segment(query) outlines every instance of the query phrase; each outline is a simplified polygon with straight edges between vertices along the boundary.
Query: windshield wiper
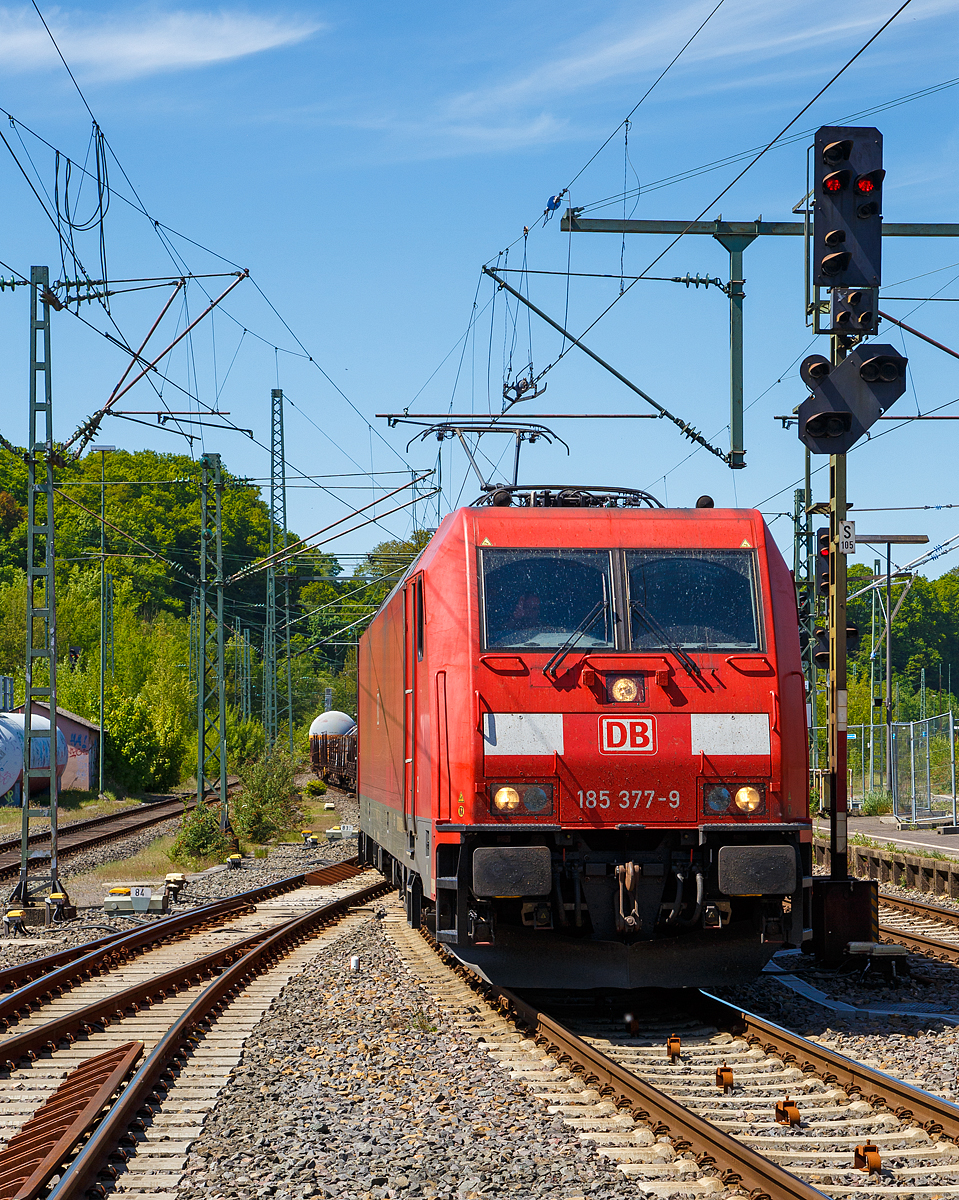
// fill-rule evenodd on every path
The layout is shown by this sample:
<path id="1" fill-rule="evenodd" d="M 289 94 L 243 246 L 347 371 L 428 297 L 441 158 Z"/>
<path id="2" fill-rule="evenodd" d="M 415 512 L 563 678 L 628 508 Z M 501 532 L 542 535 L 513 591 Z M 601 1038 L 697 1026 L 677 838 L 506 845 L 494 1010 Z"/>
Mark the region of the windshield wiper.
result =
<path id="1" fill-rule="evenodd" d="M 702 672 L 697 663 L 679 646 L 671 640 L 665 630 L 647 610 L 635 600 L 631 602 L 630 609 L 659 641 L 661 645 L 672 653 L 690 675 L 701 678 Z"/>
<path id="2" fill-rule="evenodd" d="M 544 673 L 556 678 L 556 670 L 565 657 L 573 648 L 580 637 L 587 632 L 596 621 L 600 614 L 606 611 L 608 603 L 605 577 L 603 579 L 603 596 L 572 633 L 566 639 L 546 664 L 543 669 Z"/>

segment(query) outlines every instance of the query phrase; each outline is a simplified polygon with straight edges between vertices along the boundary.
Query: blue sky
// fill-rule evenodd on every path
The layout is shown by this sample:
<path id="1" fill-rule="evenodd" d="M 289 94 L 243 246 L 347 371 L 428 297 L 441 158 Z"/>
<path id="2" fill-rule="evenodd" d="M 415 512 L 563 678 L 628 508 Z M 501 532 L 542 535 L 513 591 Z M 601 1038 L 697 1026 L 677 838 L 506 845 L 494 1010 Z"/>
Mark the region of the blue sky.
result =
<path id="1" fill-rule="evenodd" d="M 727 165 L 662 187 L 669 178 L 767 142 L 898 6 L 889 3 L 834 6 L 727 0 L 632 118 L 626 158 L 622 129 L 581 175 L 577 174 L 715 5 L 696 3 L 534 5 L 494 1 L 483 5 L 352 3 L 260 5 L 68 4 L 42 10 L 118 160 L 109 159 L 112 200 L 104 226 L 112 279 L 251 268 L 252 276 L 169 359 L 164 401 L 176 410 L 195 404 L 175 384 L 268 442 L 269 391 L 279 384 L 288 395 L 287 446 L 291 472 L 328 478 L 331 492 L 300 485 L 290 491 L 290 525 L 304 535 L 373 497 L 368 470 L 385 489 L 399 484 L 410 467 L 436 467 L 437 442 L 405 446 L 416 430 L 388 429 L 376 412 L 499 411 L 505 358 L 541 371 L 560 352 L 559 338 L 535 319 L 516 321 L 478 272 L 508 246 L 510 268 L 527 264 L 537 270 L 619 273 L 639 274 L 667 244 L 659 238 L 561 234 L 558 218 L 542 225 L 545 200 L 571 182 L 571 202 L 585 207 L 639 185 L 627 216 L 690 220 L 735 177 L 743 164 Z M 800 443 L 773 419 L 804 399 L 797 361 L 827 346 L 804 327 L 801 242 L 769 237 L 746 250 L 746 470 L 734 473 L 662 421 L 547 421 L 572 449 L 539 444 L 524 451 L 523 478 L 646 487 L 671 504 L 686 505 L 707 491 L 721 504 L 758 505 L 771 516 L 789 511 L 803 462 Z M 721 293 L 650 281 L 637 284 L 587 336 L 590 346 L 721 447 L 728 445 L 728 302 Z M 913 0 L 899 18 L 793 129 L 811 130 L 948 81 L 956 75 L 956 0 Z M 957 214 L 956 87 L 856 120 L 881 127 L 885 138 L 884 214 L 889 221 L 947 221 Z M 78 163 L 90 162 L 90 118 L 32 7 L 0 7 L 0 106 Z M 881 434 L 849 457 L 849 494 L 858 509 L 958 503 L 955 423 L 881 424 Z M 957 346 L 955 305 L 890 297 L 959 297 L 959 241 L 885 240 L 885 309 L 948 345 Z M 105 400 L 126 362 L 101 333 L 106 316 L 87 305 L 81 315 L 56 314 L 53 351 L 57 431 L 64 435 Z M 772 150 L 709 213 L 731 219 L 786 219 L 805 191 L 805 139 Z M 10 155 L 0 146 L 4 220 L 0 259 L 20 273 L 41 262 L 62 275 L 58 237 Z M 574 350 L 548 374 L 548 394 L 524 407 L 533 413 L 643 411 L 640 400 Z M 12 440 L 24 441 L 27 364 L 25 293 L 0 292 L 0 361 L 7 384 L 2 429 Z M 959 397 L 959 362 L 885 325 L 882 339 L 908 349 L 911 386 L 893 412 L 927 412 Z M 620 281 L 531 277 L 533 301 L 580 333 L 618 293 Z M 862 513 L 859 532 L 926 532 L 937 543 L 959 531 L 958 510 Z M 680 240 L 650 274 L 728 276 L 728 258 L 711 237 Z M 232 470 L 256 478 L 268 470 L 264 450 L 239 433 L 205 430 L 193 451 L 218 450 Z M 130 343 L 142 340 L 168 293 L 153 290 L 114 297 L 111 316 Z M 0 125 L 40 193 L 54 191 L 54 154 L 20 125 Z M 101 439 L 127 448 L 186 449 L 182 437 L 109 418 Z M 476 494 L 463 454 L 446 443 L 442 460 L 443 510 Z M 355 552 L 411 526 L 405 511 L 330 547 Z M 205 306 L 201 284 L 191 284 L 155 337 L 172 335 Z M 483 441 L 489 473 L 502 478 L 510 465 L 508 438 Z M 76 233 L 76 247 L 91 278 L 100 272 L 96 230 Z M 94 194 L 74 167 L 71 196 L 81 219 L 93 212 Z M 118 406 L 127 411 L 160 406 L 144 381 Z M 772 530 L 791 559 L 791 522 L 778 516 Z M 163 235 L 132 204 L 134 188 L 149 216 L 174 232 Z M 818 472 L 815 498 L 826 498 L 826 471 Z M 594 215 L 622 216 L 621 199 Z M 930 573 L 959 563 L 946 555 Z"/>

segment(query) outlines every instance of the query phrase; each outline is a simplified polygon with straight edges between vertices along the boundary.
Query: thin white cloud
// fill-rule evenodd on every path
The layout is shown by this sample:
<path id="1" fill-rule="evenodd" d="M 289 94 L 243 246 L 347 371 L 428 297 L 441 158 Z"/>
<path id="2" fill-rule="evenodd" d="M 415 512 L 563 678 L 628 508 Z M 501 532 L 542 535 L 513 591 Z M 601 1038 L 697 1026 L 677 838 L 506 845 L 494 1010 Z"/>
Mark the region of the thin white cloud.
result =
<path id="1" fill-rule="evenodd" d="M 136 10 L 93 14 L 59 8 L 44 12 L 48 23 L 68 63 L 76 74 L 88 78 L 128 79 L 166 71 L 196 68 L 223 62 L 302 42 L 323 28 L 320 22 L 292 16 L 265 16 L 222 10 L 216 12 Z M 33 9 L 0 7 L 0 67 L 8 72 L 40 70 L 59 65 L 59 59 Z"/>
<path id="2" fill-rule="evenodd" d="M 403 157 L 425 158 L 521 147 L 598 134 L 574 116 L 598 92 L 625 86 L 638 98 L 714 6 L 715 0 L 689 0 L 679 4 L 648 5 L 640 18 L 625 22 L 621 13 L 566 43 L 520 72 L 417 105 L 415 115 L 394 110 L 368 118 L 353 114 L 334 123 L 390 134 L 394 152 Z M 895 0 L 878 5 L 860 5 L 851 10 L 811 9 L 799 0 L 782 0 L 771 8 L 767 0 L 736 0 L 723 6 L 685 53 L 657 94 L 675 101 L 679 90 L 681 102 L 735 88 L 781 88 L 808 79 L 820 81 L 895 11 Z M 957 11 L 957 0 L 917 0 L 867 53 L 872 63 L 899 61 L 896 34 Z"/>
<path id="3" fill-rule="evenodd" d="M 579 39 L 564 52 L 509 81 L 458 95 L 448 102 L 451 115 L 480 114 L 531 103 L 538 106 L 624 77 L 651 82 L 714 5 L 711 0 L 697 0 L 690 4 L 670 8 L 659 17 L 648 15 L 624 28 L 622 22 L 607 24 Z M 838 14 L 835 9 L 817 10 L 795 0 L 770 7 L 767 0 L 742 0 L 738 5 L 721 9 L 684 54 L 674 71 L 688 74 L 691 67 L 698 77 L 713 64 L 725 72 L 750 73 L 755 66 L 815 48 L 820 54 L 811 56 L 805 68 L 808 73 L 824 72 L 826 63 L 841 64 L 842 54 L 873 31 L 894 11 L 894 4 L 861 6 Z M 957 11 L 956 0 L 917 0 L 902 18 L 914 23 Z M 882 36 L 875 46 L 880 52 L 884 46 Z M 895 37 L 895 24 L 884 37 Z"/>

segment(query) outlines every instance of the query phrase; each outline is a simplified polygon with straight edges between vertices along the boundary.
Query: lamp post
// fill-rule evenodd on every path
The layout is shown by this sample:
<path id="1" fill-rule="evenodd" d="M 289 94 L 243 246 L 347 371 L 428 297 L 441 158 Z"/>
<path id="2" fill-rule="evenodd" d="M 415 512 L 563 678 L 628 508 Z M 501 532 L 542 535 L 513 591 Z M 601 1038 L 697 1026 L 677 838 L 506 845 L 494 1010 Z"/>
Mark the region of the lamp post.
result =
<path id="1" fill-rule="evenodd" d="M 105 454 L 117 450 L 113 445 L 97 445 L 92 448 L 94 452 L 99 453 L 101 462 L 100 549 L 100 667 L 99 690 L 99 711 L 100 741 L 98 757 L 99 779 L 98 793 L 102 799 L 104 786 L 105 731 L 104 726 L 104 690 L 106 647 L 105 563 Z"/>
<path id="2" fill-rule="evenodd" d="M 886 776 L 887 790 L 893 796 L 892 733 L 892 682 L 891 627 L 892 618 L 891 601 L 891 544 L 926 544 L 929 540 L 928 535 L 891 534 L 887 535 L 861 535 L 857 533 L 855 537 L 856 544 L 882 544 L 886 545 L 885 612 L 886 667 L 885 692 L 886 760 Z"/>

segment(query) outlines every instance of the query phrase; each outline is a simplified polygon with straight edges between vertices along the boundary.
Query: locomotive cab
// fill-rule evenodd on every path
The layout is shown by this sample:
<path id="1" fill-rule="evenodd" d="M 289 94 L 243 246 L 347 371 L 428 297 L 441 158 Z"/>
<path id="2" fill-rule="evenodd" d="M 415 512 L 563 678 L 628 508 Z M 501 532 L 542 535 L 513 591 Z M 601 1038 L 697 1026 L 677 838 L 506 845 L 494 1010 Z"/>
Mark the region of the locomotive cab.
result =
<path id="1" fill-rule="evenodd" d="M 430 920 L 437 938 L 482 974 L 504 986 L 712 986 L 756 973 L 776 949 L 809 938 L 810 830 L 807 805 L 805 701 L 793 583 L 759 513 L 748 510 L 682 510 L 643 505 L 641 494 L 598 490 L 500 489 L 493 499 L 452 513 L 382 607 L 360 644 L 359 785 L 363 856 L 392 873 L 405 893 L 410 921 Z"/>

